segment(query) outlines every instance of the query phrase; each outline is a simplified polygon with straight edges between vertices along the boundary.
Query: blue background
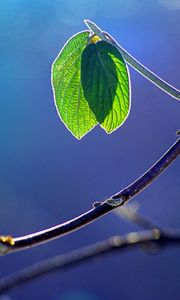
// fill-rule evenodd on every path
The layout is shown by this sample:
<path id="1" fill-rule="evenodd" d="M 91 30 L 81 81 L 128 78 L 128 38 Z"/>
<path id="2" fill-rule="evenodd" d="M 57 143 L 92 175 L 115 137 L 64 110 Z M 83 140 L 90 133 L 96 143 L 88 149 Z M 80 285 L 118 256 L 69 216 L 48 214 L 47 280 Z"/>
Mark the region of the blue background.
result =
<path id="1" fill-rule="evenodd" d="M 102 200 L 126 186 L 155 162 L 167 149 L 175 139 L 175 133 L 179 126 L 179 102 L 165 94 L 130 68 L 132 87 L 132 105 L 129 117 L 123 126 L 111 135 L 107 135 L 103 130 L 97 127 L 80 141 L 76 140 L 59 119 L 54 105 L 50 77 L 51 64 L 68 38 L 77 32 L 86 29 L 83 20 L 89 18 L 114 37 L 126 49 L 144 64 L 173 85 L 178 87 L 178 58 L 180 50 L 179 39 L 179 2 L 175 0 L 148 0 L 134 1 L 72 0 L 68 1 L 54 0 L 0 0 L 0 7 L 0 224 L 0 233 L 18 236 L 39 230 L 65 221 L 91 208 L 94 201 Z M 160 252 L 155 255 L 149 255 L 137 249 L 126 253 L 117 253 L 62 272 L 57 272 L 11 291 L 4 296 L 0 296 L 0 300 L 10 299 L 97 300 L 107 299 L 180 300 L 180 257 L 178 247 Z M 112 213 L 94 223 L 70 235 L 35 248 L 0 258 L 0 273 L 1 277 L 21 268 L 57 254 L 64 253 L 81 246 L 102 240 L 116 234 L 120 234 L 139 229 L 136 225 L 124 221 Z M 140 205 L 140 212 L 164 226 L 180 228 L 179 203 L 180 188 L 179 181 L 180 165 L 178 160 L 152 185 L 135 199 Z"/>

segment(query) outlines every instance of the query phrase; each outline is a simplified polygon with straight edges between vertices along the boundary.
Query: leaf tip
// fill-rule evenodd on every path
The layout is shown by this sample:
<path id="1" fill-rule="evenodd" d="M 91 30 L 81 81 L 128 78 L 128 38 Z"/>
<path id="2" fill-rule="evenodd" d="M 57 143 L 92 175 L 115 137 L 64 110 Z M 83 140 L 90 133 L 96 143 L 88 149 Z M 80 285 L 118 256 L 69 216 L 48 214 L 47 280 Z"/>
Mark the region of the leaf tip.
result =
<path id="1" fill-rule="evenodd" d="M 78 141 L 80 141 L 83 137 L 84 136 L 75 136 Z"/>

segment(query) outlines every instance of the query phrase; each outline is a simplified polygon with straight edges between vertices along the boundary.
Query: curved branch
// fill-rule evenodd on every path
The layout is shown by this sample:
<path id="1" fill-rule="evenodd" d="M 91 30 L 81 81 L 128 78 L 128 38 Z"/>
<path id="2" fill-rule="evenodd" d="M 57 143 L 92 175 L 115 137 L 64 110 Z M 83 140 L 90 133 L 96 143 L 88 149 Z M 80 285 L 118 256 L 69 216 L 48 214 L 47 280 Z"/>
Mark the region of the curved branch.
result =
<path id="1" fill-rule="evenodd" d="M 69 252 L 69 253 L 51 258 L 21 270 L 15 273 L 4 278 L 0 279 L 0 293 L 4 293 L 6 291 L 36 278 L 50 273 L 59 270 L 63 270 L 65 269 L 92 259 L 96 257 L 111 253 L 115 251 L 129 250 L 134 248 L 138 246 L 145 246 L 150 248 L 154 245 L 161 247 L 171 246 L 176 245 L 180 245 L 180 232 L 164 232 L 157 229 L 148 230 L 137 232 L 132 232 L 122 236 L 116 236 L 112 237 L 107 240 Z"/>
<path id="2" fill-rule="evenodd" d="M 50 228 L 34 233 L 20 237 L 14 238 L 10 236 L 0 236 L 0 253 L 5 254 L 16 251 L 25 249 L 41 244 L 70 233 L 96 220 L 111 211 L 117 206 L 121 206 L 131 199 L 136 195 L 141 192 L 157 178 L 172 162 L 176 160 L 180 153 L 180 139 L 178 139 L 172 146 L 153 166 L 134 182 L 104 202 L 90 210 L 79 216 L 73 219 L 66 222 Z"/>

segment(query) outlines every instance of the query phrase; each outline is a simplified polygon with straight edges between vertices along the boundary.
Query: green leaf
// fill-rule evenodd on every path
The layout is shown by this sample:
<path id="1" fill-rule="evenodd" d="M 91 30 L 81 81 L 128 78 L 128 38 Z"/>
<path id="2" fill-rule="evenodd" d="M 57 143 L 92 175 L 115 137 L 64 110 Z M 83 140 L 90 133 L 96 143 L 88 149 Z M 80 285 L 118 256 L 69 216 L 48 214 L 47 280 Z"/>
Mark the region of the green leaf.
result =
<path id="1" fill-rule="evenodd" d="M 102 128 L 109 134 L 123 124 L 129 113 L 130 107 L 130 99 L 129 76 L 127 68 L 121 53 L 116 48 L 106 41 L 99 41 L 96 43 L 92 43 L 87 46 L 82 53 L 81 68 L 81 79 L 85 97 L 88 102 L 91 109 Z"/>
<path id="2" fill-rule="evenodd" d="M 86 46 L 89 39 L 89 31 L 84 31 L 75 35 L 67 42 L 54 62 L 52 66 L 52 82 L 56 107 L 60 117 L 67 127 L 76 138 L 80 139 L 98 123 L 92 111 L 89 107 L 89 104 L 86 99 L 85 99 L 81 82 L 81 56 L 83 51 Z"/>

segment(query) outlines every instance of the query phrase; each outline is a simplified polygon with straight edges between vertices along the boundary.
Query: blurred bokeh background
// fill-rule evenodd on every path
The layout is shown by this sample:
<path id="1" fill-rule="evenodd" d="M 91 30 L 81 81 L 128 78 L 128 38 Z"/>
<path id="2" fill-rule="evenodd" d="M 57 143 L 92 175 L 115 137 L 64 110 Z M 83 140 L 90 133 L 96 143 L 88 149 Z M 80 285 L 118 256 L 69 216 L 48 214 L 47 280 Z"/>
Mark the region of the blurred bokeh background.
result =
<path id="1" fill-rule="evenodd" d="M 59 119 L 54 105 L 50 77 L 51 64 L 66 41 L 70 36 L 84 29 L 83 19 L 89 18 L 114 37 L 122 46 L 143 63 L 174 86 L 179 87 L 179 69 L 178 65 L 180 52 L 179 33 L 180 1 L 176 0 L 125 0 L 90 0 L 0 0 L 0 233 L 19 236 L 57 224 L 76 216 L 92 207 L 93 201 L 102 200 L 126 186 L 149 167 L 163 154 L 176 138 L 175 133 L 179 126 L 180 114 L 178 101 L 165 94 L 130 68 L 132 87 L 132 105 L 129 117 L 123 126 L 109 136 L 98 126 L 80 141 L 76 140 Z M 133 299 L 154 300 L 158 299 L 169 300 L 180 300 L 180 253 L 178 248 L 171 248 L 154 255 L 148 255 L 139 249 L 124 253 L 117 253 L 62 272 L 57 272 L 13 290 L 0 297 L 1 300 L 28 300 L 37 299 L 70 300 L 100 300 Z M 21 268 L 49 257 L 116 235 L 139 229 L 136 225 L 124 221 L 112 213 L 92 224 L 70 235 L 35 248 L 0 258 L 0 277 L 7 275 Z M 135 199 L 140 205 L 140 212 L 163 226 L 180 228 L 180 186 L 179 182 L 180 166 L 178 161 L 152 185 Z"/>

